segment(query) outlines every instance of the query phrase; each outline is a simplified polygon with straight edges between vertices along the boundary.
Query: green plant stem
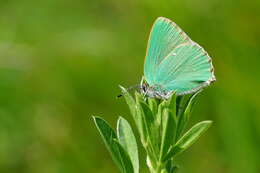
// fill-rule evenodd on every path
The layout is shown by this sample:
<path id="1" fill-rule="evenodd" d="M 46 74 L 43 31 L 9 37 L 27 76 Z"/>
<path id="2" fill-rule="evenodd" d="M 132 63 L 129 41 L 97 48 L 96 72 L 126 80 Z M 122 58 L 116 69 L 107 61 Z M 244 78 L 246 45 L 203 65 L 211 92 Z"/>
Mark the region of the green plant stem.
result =
<path id="1" fill-rule="evenodd" d="M 156 171 L 155 173 L 161 173 L 161 165 L 163 165 L 159 162 L 157 166 Z"/>

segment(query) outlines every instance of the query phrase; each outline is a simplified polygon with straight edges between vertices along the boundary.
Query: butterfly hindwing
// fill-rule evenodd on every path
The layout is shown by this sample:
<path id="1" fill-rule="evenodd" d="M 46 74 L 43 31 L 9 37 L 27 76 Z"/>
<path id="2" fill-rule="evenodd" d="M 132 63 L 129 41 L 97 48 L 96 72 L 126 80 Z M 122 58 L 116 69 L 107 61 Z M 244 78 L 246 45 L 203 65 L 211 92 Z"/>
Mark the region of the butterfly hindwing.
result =
<path id="1" fill-rule="evenodd" d="M 146 81 L 150 84 L 154 84 L 155 80 L 155 75 L 158 68 L 159 63 L 175 48 L 179 45 L 190 41 L 188 36 L 174 23 L 168 19 L 167 18 L 159 17 L 154 23 L 150 33 L 147 50 L 144 68 L 144 74 Z"/>
<path id="2" fill-rule="evenodd" d="M 196 43 L 192 42 L 193 43 L 183 44 L 174 49 L 171 54 L 162 61 L 158 67 L 157 74 L 156 72 L 155 78 L 158 84 L 163 86 L 169 91 L 175 91 L 179 94 L 183 94 L 192 92 L 201 88 L 215 80 L 215 77 L 213 73 L 213 67 L 211 61 L 211 59 L 205 50 Z"/>

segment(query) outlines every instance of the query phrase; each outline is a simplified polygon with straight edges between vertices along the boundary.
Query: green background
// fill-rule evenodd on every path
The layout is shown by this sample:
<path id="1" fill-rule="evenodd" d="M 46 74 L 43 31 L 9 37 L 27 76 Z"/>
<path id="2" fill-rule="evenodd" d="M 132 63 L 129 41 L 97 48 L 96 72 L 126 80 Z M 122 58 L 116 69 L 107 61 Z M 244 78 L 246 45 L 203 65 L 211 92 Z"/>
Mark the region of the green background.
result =
<path id="1" fill-rule="evenodd" d="M 259 79 L 260 71 L 259 65 L 260 45 L 260 0 L 253 0 L 170 0 L 131 0 L 127 1 L 117 0 L 37 0 L 0 0 L 0 173 L 117 173 L 118 169 L 114 165 L 91 119 L 91 115 L 99 115 L 114 125 L 118 115 L 123 116 L 133 124 L 128 108 L 123 99 L 116 99 L 116 95 L 120 92 L 118 85 L 120 84 L 126 87 L 139 83 L 143 72 L 143 66 L 147 40 L 153 21 L 159 16 L 168 17 L 174 21 L 194 40 L 204 47 L 212 57 L 217 79 L 215 83 L 204 91 L 197 101 L 190 125 L 201 120 L 209 119 L 214 121 L 213 125 L 204 136 L 177 160 L 181 168 L 179 173 L 260 173 L 260 108 L 259 93 L 260 83 Z M 143 150 L 141 150 L 142 161 L 141 172 L 147 172 L 144 162 Z"/>

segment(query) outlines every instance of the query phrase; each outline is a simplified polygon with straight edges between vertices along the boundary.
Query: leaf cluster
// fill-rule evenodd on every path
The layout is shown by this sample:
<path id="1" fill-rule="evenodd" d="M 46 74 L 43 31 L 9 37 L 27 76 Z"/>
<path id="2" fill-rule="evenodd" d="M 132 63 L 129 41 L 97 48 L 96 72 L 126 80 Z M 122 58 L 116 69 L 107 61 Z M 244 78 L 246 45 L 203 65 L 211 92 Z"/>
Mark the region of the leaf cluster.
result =
<path id="1" fill-rule="evenodd" d="M 177 167 L 174 163 L 174 158 L 192 145 L 210 126 L 212 122 L 210 121 L 203 121 L 195 125 L 185 133 L 183 133 L 190 118 L 191 111 L 198 93 L 190 95 L 178 96 L 178 98 L 174 92 L 168 100 L 160 100 L 153 98 L 148 98 L 136 92 L 134 97 L 127 92 L 122 86 L 121 88 L 125 99 L 128 105 L 138 131 L 141 142 L 147 154 L 147 164 L 151 173 L 173 173 L 177 171 Z M 118 166 L 122 173 L 139 173 L 139 167 L 138 152 L 135 137 L 129 123 L 121 117 L 119 118 L 117 128 L 117 135 L 113 130 L 105 121 L 100 118 L 94 117 L 96 125 L 107 147 L 111 154 L 113 159 Z"/>

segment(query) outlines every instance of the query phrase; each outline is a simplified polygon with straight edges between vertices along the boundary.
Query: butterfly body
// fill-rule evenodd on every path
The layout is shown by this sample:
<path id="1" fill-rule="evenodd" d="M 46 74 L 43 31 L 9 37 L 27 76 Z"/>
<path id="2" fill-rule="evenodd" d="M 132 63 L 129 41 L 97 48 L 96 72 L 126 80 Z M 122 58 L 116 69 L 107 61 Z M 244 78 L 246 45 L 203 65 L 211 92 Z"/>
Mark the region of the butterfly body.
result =
<path id="1" fill-rule="evenodd" d="M 141 93 L 149 97 L 155 98 L 166 99 L 170 97 L 172 93 L 172 91 L 167 91 L 164 87 L 159 85 L 155 85 L 151 86 L 147 84 L 141 84 Z"/>
<path id="2" fill-rule="evenodd" d="M 179 95 L 187 94 L 195 92 L 207 86 L 212 82 L 215 81 L 214 71 L 210 56 L 208 54 L 203 48 L 189 38 L 175 23 L 164 17 L 159 17 L 155 22 L 150 33 L 144 67 L 144 78 L 141 83 L 141 92 L 150 97 L 154 97 L 164 99 L 170 98 L 171 93 L 175 92 Z"/>

